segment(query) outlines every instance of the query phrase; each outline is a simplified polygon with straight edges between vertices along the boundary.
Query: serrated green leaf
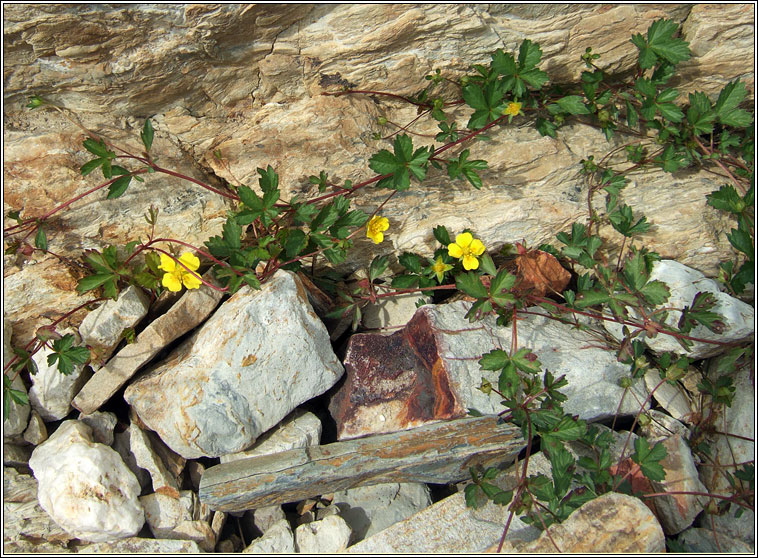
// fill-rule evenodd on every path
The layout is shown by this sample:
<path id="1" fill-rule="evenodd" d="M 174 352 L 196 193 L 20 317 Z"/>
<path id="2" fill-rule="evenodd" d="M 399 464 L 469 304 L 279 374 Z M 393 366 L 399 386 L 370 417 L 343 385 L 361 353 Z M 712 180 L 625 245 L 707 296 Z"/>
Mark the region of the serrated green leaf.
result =
<path id="1" fill-rule="evenodd" d="M 584 104 L 582 97 L 575 95 L 570 95 L 557 100 L 556 102 L 560 108 L 564 111 L 574 115 L 589 114 L 590 110 Z"/>
<path id="2" fill-rule="evenodd" d="M 97 158 L 90 161 L 81 166 L 80 171 L 82 176 L 86 176 L 94 170 L 100 167 L 105 161 L 105 160 L 101 158 Z"/>
<path id="3" fill-rule="evenodd" d="M 421 262 L 421 257 L 414 253 L 405 252 L 399 256 L 398 260 L 401 265 L 410 271 L 417 274 L 421 273 L 422 269 Z"/>
<path id="4" fill-rule="evenodd" d="M 731 245 L 737 250 L 749 256 L 754 255 L 753 242 L 751 235 L 741 228 L 736 229 L 732 229 L 731 232 L 726 235 Z"/>
<path id="5" fill-rule="evenodd" d="M 646 283 L 640 290 L 640 292 L 649 304 L 653 306 L 663 305 L 668 299 L 670 295 L 670 290 L 666 284 L 657 280 Z"/>
<path id="6" fill-rule="evenodd" d="M 456 285 L 458 289 L 475 298 L 483 298 L 487 297 L 487 290 L 482 283 L 479 276 L 475 273 L 469 272 L 459 274 L 456 278 Z"/>
<path id="7" fill-rule="evenodd" d="M 114 181 L 109 187 L 109 191 L 107 195 L 107 199 L 114 199 L 119 197 L 124 194 L 128 187 L 130 183 L 132 177 L 129 175 L 125 176 L 122 176 Z"/>
<path id="8" fill-rule="evenodd" d="M 76 290 L 81 293 L 97 288 L 104 284 L 108 281 L 113 279 L 114 275 L 111 273 L 99 273 L 92 275 L 80 278 L 77 284 Z"/>
<path id="9" fill-rule="evenodd" d="M 369 268 L 369 280 L 372 282 L 381 276 L 384 272 L 388 266 L 389 262 L 387 256 L 376 256 L 372 261 Z"/>
<path id="10" fill-rule="evenodd" d="M 527 348 L 523 348 L 519 350 L 511 357 L 512 361 L 518 369 L 528 373 L 537 374 L 541 369 L 541 362 L 537 359 L 537 355 L 531 352 L 531 350 Z"/>
<path id="11" fill-rule="evenodd" d="M 652 449 L 650 448 L 647 440 L 643 437 L 638 437 L 634 443 L 635 451 L 631 457 L 633 461 L 639 465 L 642 472 L 648 479 L 655 482 L 659 482 L 665 479 L 665 471 L 659 462 L 666 457 L 667 453 L 665 448 L 661 442 L 656 443 Z"/>
<path id="12" fill-rule="evenodd" d="M 482 369 L 487 370 L 501 370 L 511 359 L 505 351 L 499 349 L 495 349 L 484 355 L 482 357 L 478 362 Z"/>

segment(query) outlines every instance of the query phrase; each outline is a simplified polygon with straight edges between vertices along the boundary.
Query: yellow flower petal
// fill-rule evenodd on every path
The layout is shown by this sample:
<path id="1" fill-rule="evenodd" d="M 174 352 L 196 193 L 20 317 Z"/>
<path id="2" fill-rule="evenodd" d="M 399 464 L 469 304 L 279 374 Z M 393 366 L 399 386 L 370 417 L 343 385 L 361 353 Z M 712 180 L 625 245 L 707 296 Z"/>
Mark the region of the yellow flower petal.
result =
<path id="1" fill-rule="evenodd" d="M 462 257 L 463 255 L 463 251 L 461 247 L 457 244 L 449 244 L 448 247 L 448 252 L 451 257 L 458 259 Z"/>
<path id="2" fill-rule="evenodd" d="M 175 292 L 180 291 L 182 286 L 181 281 L 177 278 L 175 274 L 171 273 L 166 273 L 163 275 L 162 282 L 163 286 L 167 287 L 170 291 Z"/>
<path id="3" fill-rule="evenodd" d="M 482 242 L 478 239 L 474 239 L 470 246 L 470 250 L 473 255 L 480 256 L 486 250 Z"/>
<path id="4" fill-rule="evenodd" d="M 182 281 L 184 285 L 187 289 L 195 289 L 199 288 L 202 283 L 200 280 L 191 273 L 186 271 L 182 276 Z"/>
<path id="5" fill-rule="evenodd" d="M 466 232 L 458 235 L 456 237 L 455 243 L 459 246 L 464 249 L 468 247 L 471 243 L 474 237 L 470 233 Z"/>
<path id="6" fill-rule="evenodd" d="M 178 260 L 185 265 L 191 270 L 197 270 L 199 266 L 200 262 L 196 256 L 189 252 L 185 252 Z M 181 269 L 186 272 L 184 268 Z"/>
<path id="7" fill-rule="evenodd" d="M 464 269 L 469 270 L 476 270 L 479 266 L 479 260 L 475 257 L 470 255 L 466 255 L 463 259 L 463 265 Z"/>
<path id="8" fill-rule="evenodd" d="M 367 226 L 366 236 L 371 239 L 376 244 L 383 242 L 384 236 L 382 232 L 389 228 L 389 222 L 387 218 L 381 217 L 375 215 L 369 222 Z"/>
<path id="9" fill-rule="evenodd" d="M 171 274 L 175 269 L 176 263 L 173 258 L 164 253 L 160 253 L 160 262 L 159 268 Z"/>

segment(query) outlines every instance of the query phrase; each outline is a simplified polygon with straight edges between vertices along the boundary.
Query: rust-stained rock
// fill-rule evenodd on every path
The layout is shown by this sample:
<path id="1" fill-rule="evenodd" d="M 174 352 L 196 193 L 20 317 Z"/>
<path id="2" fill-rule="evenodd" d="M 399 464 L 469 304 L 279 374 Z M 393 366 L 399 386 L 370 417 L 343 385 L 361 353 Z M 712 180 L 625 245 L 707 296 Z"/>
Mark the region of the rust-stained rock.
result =
<path id="1" fill-rule="evenodd" d="M 432 421 L 462 417 L 468 414 L 451 388 L 444 362 L 440 356 L 428 313 L 417 312 L 405 328 L 389 336 L 373 334 L 357 334 L 351 337 L 344 363 L 348 379 L 331 401 L 329 408 L 337 423 L 339 440 L 367 434 L 366 426 L 371 424 L 370 433 L 390 432 L 414 427 Z"/>

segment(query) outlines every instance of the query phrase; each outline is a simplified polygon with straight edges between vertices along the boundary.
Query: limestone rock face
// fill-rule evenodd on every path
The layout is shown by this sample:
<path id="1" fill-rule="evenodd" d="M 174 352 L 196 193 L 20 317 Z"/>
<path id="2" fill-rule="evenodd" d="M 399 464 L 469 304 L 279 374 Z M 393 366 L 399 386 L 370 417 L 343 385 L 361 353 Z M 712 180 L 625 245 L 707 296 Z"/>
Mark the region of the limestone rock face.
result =
<path id="1" fill-rule="evenodd" d="M 257 292 L 245 286 L 223 304 L 209 320 L 159 366 L 129 386 L 124 396 L 145 424 L 157 433 L 171 449 L 188 459 L 203 456 L 216 457 L 246 449 L 264 432 L 277 424 L 298 405 L 328 390 L 344 373 L 342 365 L 332 351 L 326 328 L 310 307 L 304 288 L 295 275 L 280 271 Z"/>
<path id="2" fill-rule="evenodd" d="M 320 95 L 350 87 L 412 95 L 427 84 L 423 77 L 438 68 L 444 73 L 462 75 L 475 63 L 488 63 L 495 48 L 513 52 L 525 37 L 542 44 L 542 67 L 555 83 L 577 82 L 583 67 L 578 58 L 589 45 L 600 55 L 599 67 L 614 75 L 631 69 L 637 53 L 629 38 L 634 33 L 645 33 L 652 20 L 665 17 L 679 23 L 695 57 L 682 65 L 676 86 L 683 92 L 701 89 L 713 98 L 728 81 L 740 78 L 753 90 L 753 17 L 750 5 L 458 5 L 454 4 L 196 5 L 57 5 L 9 4 L 4 11 L 4 212 L 21 209 L 23 217 L 37 216 L 98 184 L 95 173 L 82 180 L 78 169 L 88 158 L 80 145 L 86 134 L 55 112 L 25 110 L 26 98 L 36 93 L 76 112 L 82 124 L 139 153 L 138 131 L 149 115 L 155 124 L 154 158 L 163 166 L 218 185 L 216 176 L 234 183 L 255 183 L 256 169 L 271 164 L 281 175 L 280 187 L 285 198 L 309 189 L 307 177 L 324 168 L 335 181 L 371 179 L 367 159 L 389 142 L 372 140 L 378 115 L 404 125 L 416 116 L 416 109 L 382 97 Z M 426 250 L 433 245 L 432 227 L 439 224 L 458 229 L 473 227 L 490 250 L 515 240 L 537 245 L 586 215 L 586 186 L 577 172 L 580 158 L 603 155 L 615 146 L 594 129 L 579 124 L 560 130 L 558 139 L 542 138 L 534 129 L 511 127 L 471 147 L 471 157 L 490 161 L 480 193 L 433 170 L 426 191 L 410 190 L 394 197 L 384 210 L 392 226 L 380 251 Z M 144 184 L 133 183 L 122 198 L 108 201 L 100 192 L 56 215 L 48 224 L 49 249 L 75 257 L 84 249 L 145 238 L 150 229 L 141 217 L 152 203 L 161 209 L 156 235 L 199 244 L 219 232 L 228 204 L 219 196 L 165 175 L 150 175 Z M 724 235 L 732 226 L 722 214 L 705 204 L 704 195 L 715 189 L 712 175 L 698 172 L 676 177 L 651 171 L 624 191 L 625 202 L 645 214 L 654 226 L 644 238 L 649 247 L 712 276 L 732 251 Z M 74 290 L 77 277 L 56 259 L 35 254 L 27 263 L 5 256 L 6 313 L 23 345 L 32 338 L 36 321 L 49 311 L 66 312 L 82 302 Z M 348 272 L 371 260 L 368 241 L 359 244 Z M 364 208 L 375 209 L 386 194 L 374 191 L 358 198 Z M 436 122 L 425 122 L 412 131 L 436 134 Z M 460 95 L 451 85 L 450 98 Z"/>
<path id="3" fill-rule="evenodd" d="M 91 542 L 104 542 L 132 536 L 138 533 L 144 523 L 144 511 L 138 499 L 140 488 L 138 481 L 114 450 L 102 444 L 92 442 L 91 429 L 80 421 L 65 421 L 48 440 L 35 449 L 29 461 L 29 465 L 38 481 L 38 498 L 40 506 L 62 527 L 74 537 Z"/>

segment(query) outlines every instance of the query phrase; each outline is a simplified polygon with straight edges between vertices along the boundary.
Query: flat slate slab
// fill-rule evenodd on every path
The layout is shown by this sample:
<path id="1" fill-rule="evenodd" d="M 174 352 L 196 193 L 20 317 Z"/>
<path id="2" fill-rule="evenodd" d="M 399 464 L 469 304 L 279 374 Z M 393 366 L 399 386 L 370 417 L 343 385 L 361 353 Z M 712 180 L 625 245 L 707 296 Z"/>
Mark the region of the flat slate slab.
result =
<path id="1" fill-rule="evenodd" d="M 292 502 L 355 487 L 383 483 L 421 482 L 442 484 L 467 479 L 472 466 L 495 466 L 511 462 L 525 445 L 518 427 L 499 421 L 496 415 L 433 423 L 409 430 L 378 435 L 320 446 L 311 446 L 217 465 L 206 470 L 201 479 L 199 491 L 200 500 L 214 510 L 233 512 Z"/>

